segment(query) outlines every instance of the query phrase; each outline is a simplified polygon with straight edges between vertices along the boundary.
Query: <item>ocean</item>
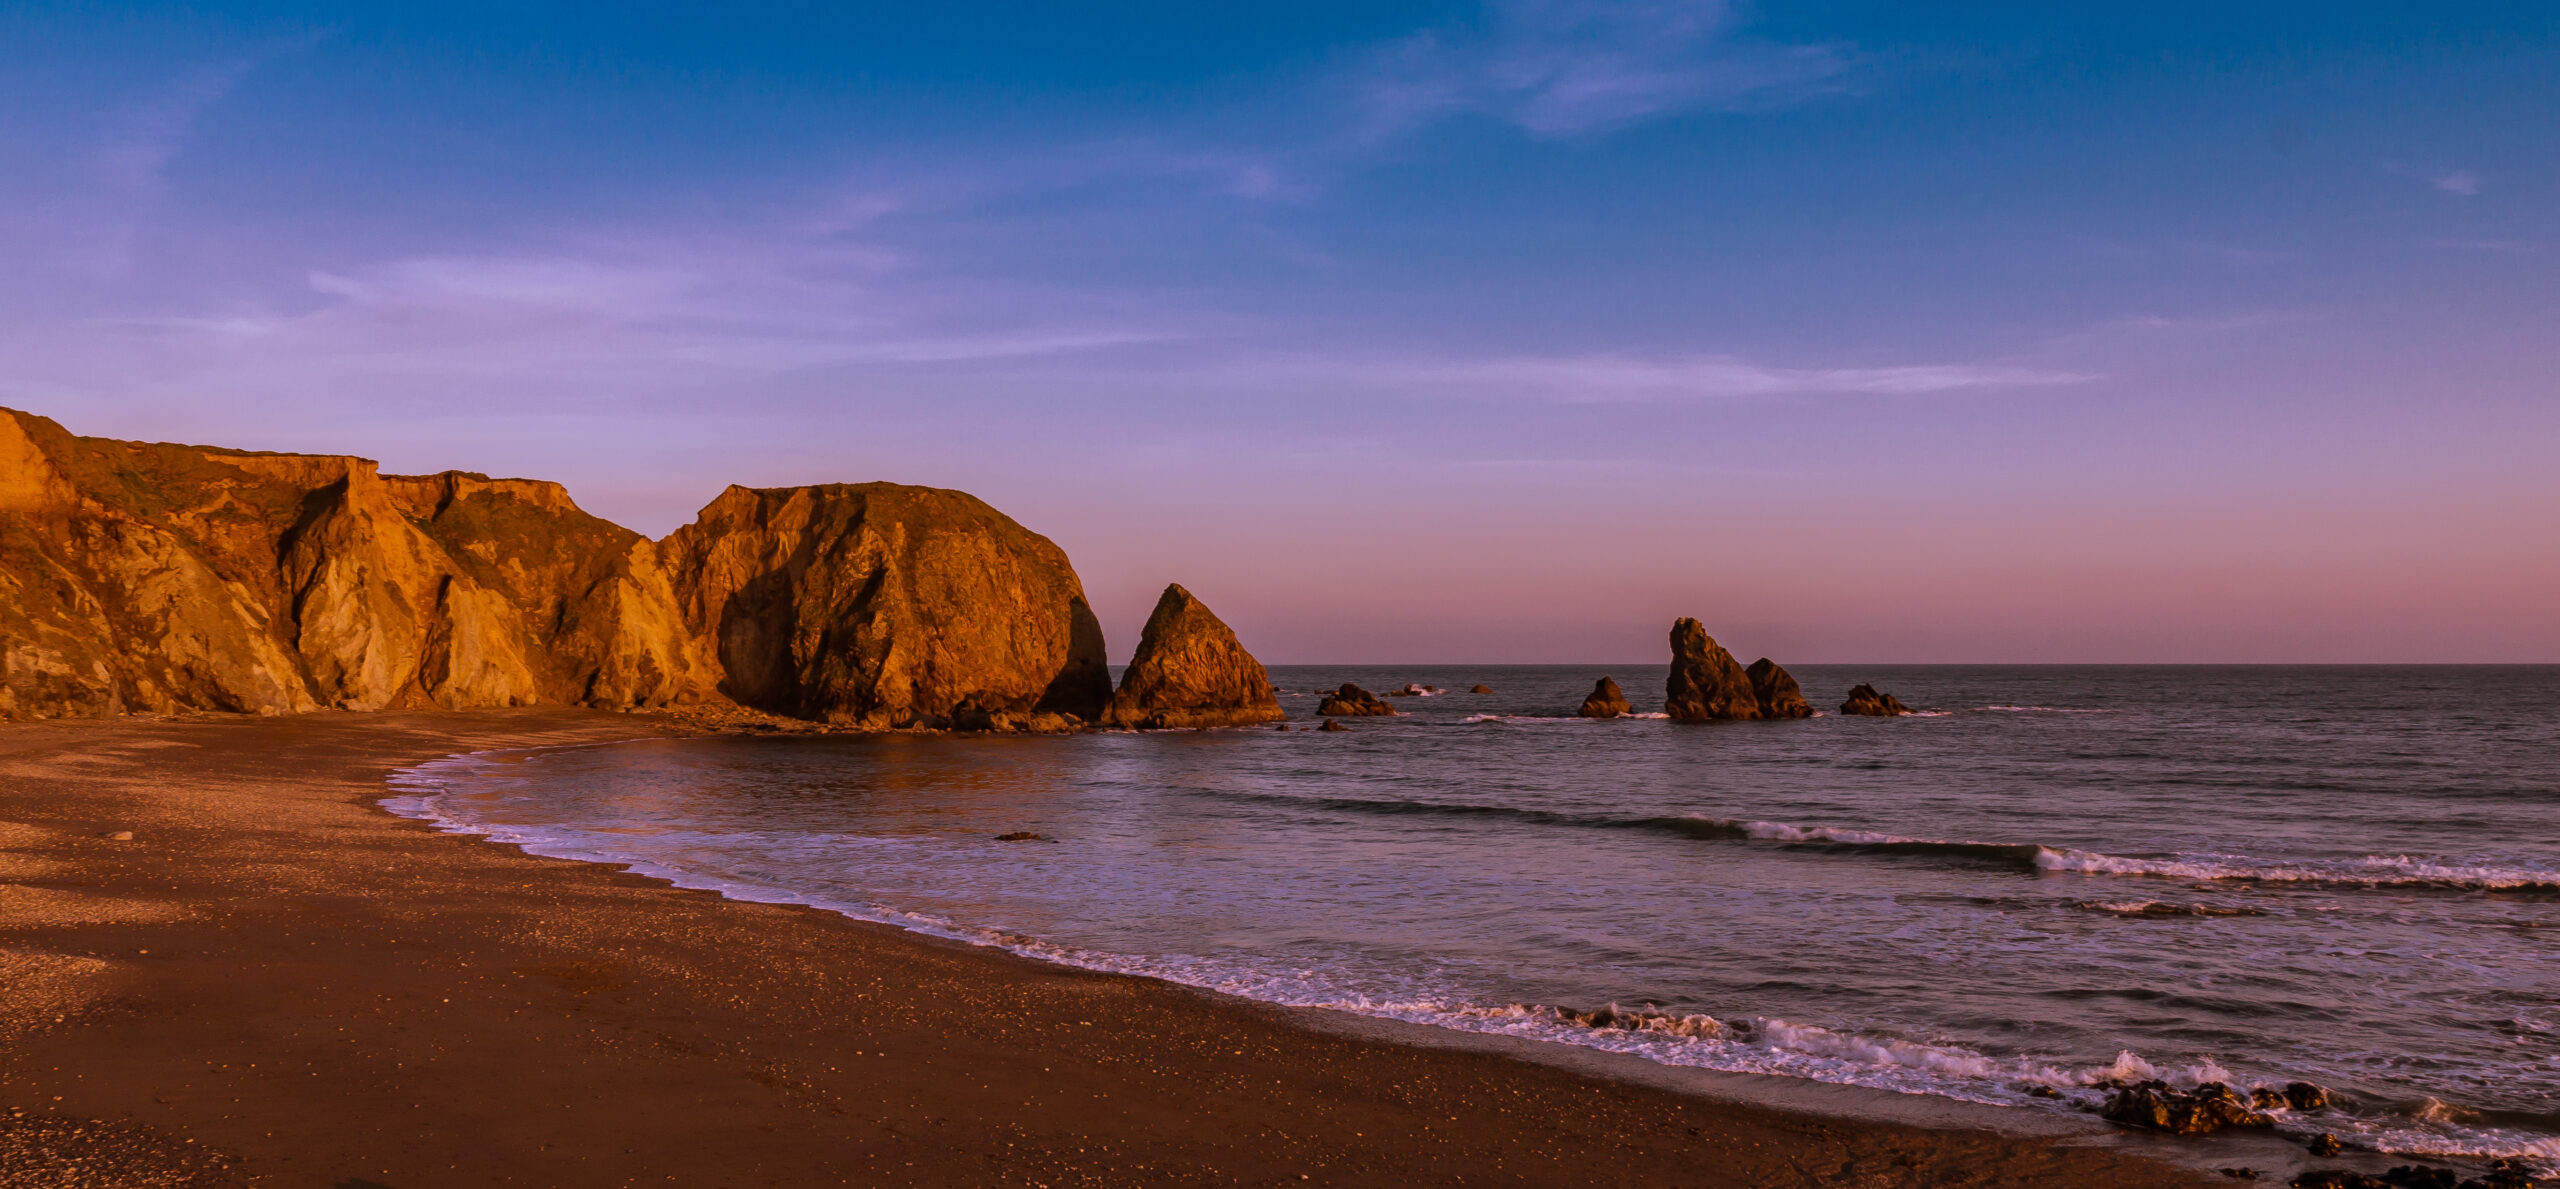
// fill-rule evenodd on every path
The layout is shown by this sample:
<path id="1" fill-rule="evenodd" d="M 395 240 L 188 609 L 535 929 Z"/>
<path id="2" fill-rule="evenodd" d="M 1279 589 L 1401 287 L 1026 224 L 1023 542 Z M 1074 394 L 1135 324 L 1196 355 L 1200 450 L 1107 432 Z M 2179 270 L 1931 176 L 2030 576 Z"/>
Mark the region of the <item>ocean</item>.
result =
<path id="1" fill-rule="evenodd" d="M 452 756 L 399 774 L 386 808 L 550 856 L 606 861 L 746 899 L 802 903 L 1080 967 L 1153 976 L 1240 996 L 1629 1053 L 1665 1064 L 1798 1077 L 2044 1111 L 2094 1110 L 2112 1079 L 2323 1084 L 2341 1107 L 2279 1122 L 2287 1134 L 2334 1133 L 2351 1146 L 2407 1155 L 2560 1157 L 2560 667 L 1802 666 L 1795 673 L 1820 709 L 1870 680 L 1921 712 L 1909 717 L 1708 724 L 1570 718 L 1597 676 L 1614 675 L 1640 711 L 1660 708 L 1661 666 L 1274 667 L 1292 728 L 1053 736 L 734 736 Z M 1312 733 L 1315 694 L 1347 680 L 1379 692 L 1417 682 L 1443 692 L 1395 700 L 1405 714 Z"/>

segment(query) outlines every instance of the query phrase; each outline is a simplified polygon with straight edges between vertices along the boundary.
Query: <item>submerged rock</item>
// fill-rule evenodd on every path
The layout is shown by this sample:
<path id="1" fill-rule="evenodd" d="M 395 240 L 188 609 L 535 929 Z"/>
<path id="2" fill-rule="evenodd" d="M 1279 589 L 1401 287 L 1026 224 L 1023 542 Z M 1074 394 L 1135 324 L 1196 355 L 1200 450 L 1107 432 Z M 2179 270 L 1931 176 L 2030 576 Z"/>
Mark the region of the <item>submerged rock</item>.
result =
<path id="1" fill-rule="evenodd" d="M 1761 718 L 1759 703 L 1747 674 L 1728 651 L 1714 641 L 1695 618 L 1682 618 L 1675 623 L 1669 636 L 1673 657 L 1667 685 L 1665 711 L 1674 721 L 1701 721 Z"/>
<path id="2" fill-rule="evenodd" d="M 1399 713 L 1394 707 L 1353 683 L 1345 683 L 1337 690 L 1326 694 L 1320 701 L 1317 712 L 1321 716 L 1393 716 Z"/>
<path id="3" fill-rule="evenodd" d="M 1907 707 L 1892 695 L 1880 692 L 1869 684 L 1861 683 L 1850 690 L 1840 709 L 1844 715 L 1875 716 L 1897 716 L 1912 713 Z"/>
<path id="4" fill-rule="evenodd" d="M 1632 713 L 1632 707 L 1612 677 L 1604 676 L 1598 681 L 1577 712 L 1580 717 L 1599 719 L 1615 718 Z"/>
<path id="5" fill-rule="evenodd" d="M 1788 672 L 1765 656 L 1754 663 L 1745 671 L 1761 715 L 1765 719 L 1791 719 L 1812 717 L 1815 712 L 1803 696 L 1797 682 Z"/>
<path id="6" fill-rule="evenodd" d="M 1316 729 L 1321 731 L 1334 732 L 1344 731 L 1348 729 L 1339 720 L 1328 718 Z"/>
<path id="7" fill-rule="evenodd" d="M 2159 1081 L 2147 1081 L 2118 1089 L 2105 1103 L 2100 1115 L 2117 1123 L 2188 1135 L 2205 1134 L 2233 1127 L 2273 1127 L 2274 1118 L 2252 1107 L 2248 1100 L 2223 1083 L 2206 1083 L 2191 1091 L 2178 1091 Z"/>
<path id="8" fill-rule="evenodd" d="M 1136 652 L 1102 718 L 1104 725 L 1151 729 L 1250 725 L 1284 718 L 1265 668 L 1243 648 L 1231 630 L 1180 584 L 1167 586 L 1145 627 Z"/>
<path id="9" fill-rule="evenodd" d="M 1495 692 L 1492 688 L 1487 685 L 1480 683 L 1473 686 L 1469 692 L 1477 695 L 1491 694 Z"/>

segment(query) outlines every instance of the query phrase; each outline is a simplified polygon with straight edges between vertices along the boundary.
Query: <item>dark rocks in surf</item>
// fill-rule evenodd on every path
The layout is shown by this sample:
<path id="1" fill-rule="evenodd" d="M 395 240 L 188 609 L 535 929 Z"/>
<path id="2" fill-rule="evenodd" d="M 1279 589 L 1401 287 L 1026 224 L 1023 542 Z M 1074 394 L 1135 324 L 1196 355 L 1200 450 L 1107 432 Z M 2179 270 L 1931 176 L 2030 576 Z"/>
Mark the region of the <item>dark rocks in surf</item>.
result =
<path id="1" fill-rule="evenodd" d="M 1046 841 L 1045 837 L 1037 832 L 1027 831 L 1017 831 L 996 836 L 996 841 L 1003 842 L 1015 842 Z"/>
<path id="2" fill-rule="evenodd" d="M 1749 666 L 1745 673 L 1763 719 L 1792 719 L 1813 717 L 1814 711 L 1802 694 L 1799 684 L 1788 672 L 1765 656 Z"/>
<path id="3" fill-rule="evenodd" d="M 1338 720 L 1329 718 L 1316 730 L 1331 732 L 1347 731 L 1347 728 Z"/>
<path id="4" fill-rule="evenodd" d="M 2184 1135 L 2206 1134 L 2234 1127 L 2273 1127 L 2274 1119 L 2251 1105 L 2250 1101 L 2223 1083 L 2205 1083 L 2190 1091 L 2179 1091 L 2156 1079 L 2122 1087 L 2112 1094 L 2100 1111 L 2103 1118 L 2122 1124 Z"/>
<path id="5" fill-rule="evenodd" d="M 2332 1133 L 2319 1133 L 2306 1142 L 2306 1148 L 2313 1156 L 2325 1158 L 2335 1157 L 2343 1150 L 2343 1146 Z"/>
<path id="6" fill-rule="evenodd" d="M 1319 703 L 1317 713 L 1322 716 L 1392 716 L 1399 713 L 1394 707 L 1353 683 L 1344 683 L 1339 689 L 1325 695 Z"/>
<path id="7" fill-rule="evenodd" d="M 2331 1105 L 2331 1097 L 2328 1091 L 2318 1085 L 2303 1081 L 2295 1081 L 2287 1084 L 2281 1092 L 2289 1109 L 2300 1111 L 2311 1111 L 2324 1109 Z"/>
<path id="8" fill-rule="evenodd" d="M 1673 657 L 1666 690 L 1665 711 L 1672 720 L 1686 722 L 1762 718 L 1758 697 L 1744 668 L 1706 632 L 1697 619 L 1683 617 L 1676 622 L 1669 635 Z"/>
<path id="9" fill-rule="evenodd" d="M 1911 713 L 1910 709 L 1892 695 L 1878 691 L 1871 684 L 1861 683 L 1850 690 L 1841 708 L 1841 714 L 1864 716 L 1899 716 Z"/>
<path id="10" fill-rule="evenodd" d="M 1495 692 L 1492 688 L 1487 685 L 1479 683 L 1475 685 L 1470 689 L 1469 693 L 1480 695 L 1491 694 Z"/>
<path id="11" fill-rule="evenodd" d="M 1632 714 L 1632 707 L 1612 677 L 1604 676 L 1598 681 L 1577 712 L 1581 718 L 1608 719 Z"/>

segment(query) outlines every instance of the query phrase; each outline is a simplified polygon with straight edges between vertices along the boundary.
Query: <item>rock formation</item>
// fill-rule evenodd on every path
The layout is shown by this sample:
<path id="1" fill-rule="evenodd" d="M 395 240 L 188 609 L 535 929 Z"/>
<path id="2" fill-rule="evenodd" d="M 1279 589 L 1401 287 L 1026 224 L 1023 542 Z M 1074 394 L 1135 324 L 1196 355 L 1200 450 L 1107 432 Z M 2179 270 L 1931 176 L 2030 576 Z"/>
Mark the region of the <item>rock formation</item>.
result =
<path id="1" fill-rule="evenodd" d="M 1491 694 L 1495 692 L 1490 686 L 1480 683 L 1473 686 L 1469 691 L 1472 694 L 1480 695 Z"/>
<path id="2" fill-rule="evenodd" d="M 1684 617 L 1677 621 L 1669 634 L 1673 657 L 1667 685 L 1665 711 L 1674 721 L 1701 721 L 1761 718 L 1759 700 L 1747 675 L 1731 654 L 1707 634 L 1698 620 Z"/>
<path id="3" fill-rule="evenodd" d="M 1897 716 L 1911 713 L 1909 709 L 1890 694 L 1881 693 L 1870 684 L 1861 683 L 1850 690 L 1840 712 L 1847 715 L 1874 716 Z"/>
<path id="4" fill-rule="evenodd" d="M 1788 719 L 1813 717 L 1814 711 L 1804 697 L 1797 682 L 1788 672 L 1764 656 L 1746 669 L 1746 677 L 1753 691 L 1756 704 L 1763 719 Z"/>
<path id="5" fill-rule="evenodd" d="M 1110 692 L 1099 630 L 1062 551 L 961 493 L 880 484 L 724 493 L 691 525 L 658 544 L 580 511 L 557 484 L 472 475 L 382 476 L 370 460 L 84 439 L 43 418 L 0 409 L 0 719 L 197 710 L 267 713 L 563 703 L 625 708 L 730 700 L 759 709 L 862 725 L 1063 726 L 1097 715 Z"/>
<path id="6" fill-rule="evenodd" d="M 1326 694 L 1320 701 L 1317 712 L 1320 716 L 1393 716 L 1399 713 L 1394 707 L 1355 684 L 1345 683 L 1337 690 Z"/>
<path id="7" fill-rule="evenodd" d="M 2205 1083 L 2190 1091 L 2176 1090 L 2159 1081 L 2148 1081 L 2116 1089 L 2102 1109 L 2101 1114 L 2112 1122 L 2181 1134 L 2204 1134 L 2232 1127 L 2272 1127 L 2275 1119 L 2253 1107 L 2248 1100 L 2223 1083 Z"/>
<path id="8" fill-rule="evenodd" d="M 1101 632 L 1063 550 L 962 492 L 872 483 L 773 489 L 729 488 L 660 547 L 689 627 L 710 640 L 722 674 L 718 692 L 755 709 L 864 727 L 1009 727 L 1044 713 L 1094 720 L 1111 694 Z"/>
<path id="9" fill-rule="evenodd" d="M 1615 718 L 1632 713 L 1632 707 L 1612 677 L 1604 676 L 1598 681 L 1577 712 L 1580 717 L 1599 719 Z"/>
<path id="10" fill-rule="evenodd" d="M 1265 668 L 1244 649 L 1232 631 L 1181 585 L 1168 585 L 1146 624 L 1136 651 L 1101 719 L 1108 725 L 1150 729 L 1248 725 L 1284 718 Z"/>

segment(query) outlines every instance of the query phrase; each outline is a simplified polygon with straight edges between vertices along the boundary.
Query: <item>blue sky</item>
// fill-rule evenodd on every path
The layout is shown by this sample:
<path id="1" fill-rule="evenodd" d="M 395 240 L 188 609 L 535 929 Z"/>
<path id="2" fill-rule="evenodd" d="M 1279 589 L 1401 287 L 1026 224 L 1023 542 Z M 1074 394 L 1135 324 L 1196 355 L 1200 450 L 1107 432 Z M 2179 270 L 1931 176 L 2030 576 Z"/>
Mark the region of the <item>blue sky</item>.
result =
<path id="1" fill-rule="evenodd" d="M 396 470 L 462 468 L 563 479 L 586 507 L 655 535 L 686 519 L 721 486 L 883 478 L 971 489 L 1070 549 L 1123 656 L 1162 582 L 1191 585 L 1271 661 L 1651 660 L 1671 616 L 1694 613 L 1742 652 L 1811 660 L 2560 660 L 2560 60 L 2549 6 L 2105 6 L 1530 2 L 1426 5 L 438 6 L 0 7 L 0 399 L 94 434 L 367 454 Z"/>

